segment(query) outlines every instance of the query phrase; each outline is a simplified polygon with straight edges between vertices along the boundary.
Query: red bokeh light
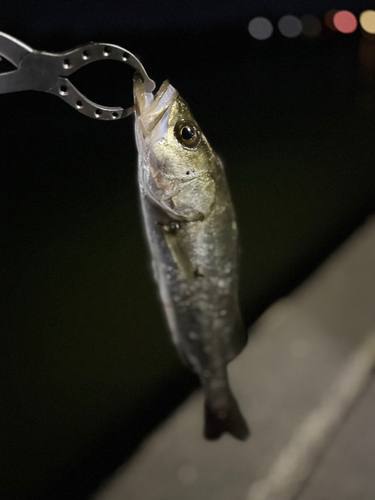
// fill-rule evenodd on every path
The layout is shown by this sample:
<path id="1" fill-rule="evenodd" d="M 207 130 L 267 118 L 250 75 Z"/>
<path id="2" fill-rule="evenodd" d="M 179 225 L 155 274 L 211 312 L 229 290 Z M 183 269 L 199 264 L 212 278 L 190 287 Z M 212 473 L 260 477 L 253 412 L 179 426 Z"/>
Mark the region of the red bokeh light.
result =
<path id="1" fill-rule="evenodd" d="M 336 29 L 340 32 L 345 34 L 349 34 L 354 32 L 358 28 L 358 23 L 356 18 L 354 14 L 349 11 L 343 10 L 337 12 L 333 17 L 333 22 Z"/>

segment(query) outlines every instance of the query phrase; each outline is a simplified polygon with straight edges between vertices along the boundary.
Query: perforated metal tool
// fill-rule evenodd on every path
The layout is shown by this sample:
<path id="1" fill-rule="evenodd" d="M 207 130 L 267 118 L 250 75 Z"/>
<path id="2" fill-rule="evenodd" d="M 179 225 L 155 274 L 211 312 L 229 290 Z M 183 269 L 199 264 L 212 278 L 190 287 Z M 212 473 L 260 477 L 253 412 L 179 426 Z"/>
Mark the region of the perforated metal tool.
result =
<path id="1" fill-rule="evenodd" d="M 110 107 L 98 104 L 88 99 L 69 81 L 67 77 L 84 66 L 96 61 L 108 59 L 120 61 L 133 67 L 143 78 L 146 91 L 150 92 L 155 88 L 155 84 L 148 76 L 141 62 L 131 53 L 120 46 L 93 42 L 64 52 L 56 53 L 35 50 L 19 40 L 0 31 L 0 55 L 18 68 L 9 72 L 0 74 L 0 94 L 29 90 L 44 91 L 58 96 L 81 113 L 92 118 L 102 120 L 114 120 L 126 117 L 133 113 L 134 108 Z"/>

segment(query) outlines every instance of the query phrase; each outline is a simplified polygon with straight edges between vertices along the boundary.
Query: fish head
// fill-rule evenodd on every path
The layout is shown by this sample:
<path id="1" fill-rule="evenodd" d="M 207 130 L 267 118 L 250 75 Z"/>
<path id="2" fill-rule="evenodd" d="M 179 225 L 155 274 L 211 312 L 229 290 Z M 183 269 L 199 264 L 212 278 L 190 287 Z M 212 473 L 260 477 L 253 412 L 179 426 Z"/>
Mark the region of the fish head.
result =
<path id="1" fill-rule="evenodd" d="M 137 146 L 139 154 L 139 180 L 141 187 L 148 196 L 174 220 L 203 220 L 210 212 L 214 204 L 216 191 L 215 178 L 217 166 L 216 156 L 193 116 L 187 104 L 167 80 L 163 83 L 156 95 L 146 92 L 140 75 L 136 74 L 134 80 L 135 114 L 135 125 Z"/>

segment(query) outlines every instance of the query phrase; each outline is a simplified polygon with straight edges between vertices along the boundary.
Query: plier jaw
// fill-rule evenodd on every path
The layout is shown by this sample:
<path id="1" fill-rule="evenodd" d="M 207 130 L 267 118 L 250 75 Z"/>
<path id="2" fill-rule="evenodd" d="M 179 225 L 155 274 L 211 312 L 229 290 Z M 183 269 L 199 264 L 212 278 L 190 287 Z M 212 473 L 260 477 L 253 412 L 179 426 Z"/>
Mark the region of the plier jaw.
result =
<path id="1" fill-rule="evenodd" d="M 17 69 L 0 75 L 0 94 L 28 90 L 44 91 L 58 96 L 81 113 L 92 118 L 102 120 L 114 120 L 126 117 L 133 113 L 134 108 L 110 107 L 95 103 L 87 98 L 69 81 L 68 76 L 84 66 L 93 62 L 107 59 L 120 61 L 133 67 L 143 78 L 146 91 L 151 92 L 155 88 L 155 84 L 148 76 L 142 64 L 132 53 L 117 45 L 92 42 L 74 49 L 59 53 L 50 53 L 33 49 L 10 35 L 0 32 L 0 55 L 11 62 Z"/>

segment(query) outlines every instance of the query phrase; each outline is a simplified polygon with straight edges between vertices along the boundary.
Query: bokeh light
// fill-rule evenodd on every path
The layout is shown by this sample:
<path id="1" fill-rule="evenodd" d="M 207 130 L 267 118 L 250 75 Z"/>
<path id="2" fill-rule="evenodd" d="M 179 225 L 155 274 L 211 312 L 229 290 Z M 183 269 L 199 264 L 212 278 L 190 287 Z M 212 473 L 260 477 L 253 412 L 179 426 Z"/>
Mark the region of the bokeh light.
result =
<path id="1" fill-rule="evenodd" d="M 261 40 L 265 40 L 271 37 L 273 30 L 273 26 L 271 22 L 267 18 L 263 17 L 256 17 L 249 22 L 248 29 L 250 34 L 256 39 Z"/>
<path id="2" fill-rule="evenodd" d="M 349 34 L 354 32 L 357 28 L 358 24 L 355 16 L 352 12 L 345 10 L 341 10 L 343 11 L 339 11 L 334 15 L 333 20 L 334 25 L 338 31 L 345 34 Z"/>
<path id="3" fill-rule="evenodd" d="M 300 20 L 296 17 L 291 15 L 285 15 L 279 19 L 278 23 L 278 27 L 281 34 L 289 38 L 294 38 L 298 36 L 302 33 L 302 24 Z"/>
<path id="4" fill-rule="evenodd" d="M 302 27 L 302 32 L 305 36 L 310 37 L 317 37 L 320 35 L 322 28 L 322 23 L 317 17 L 313 15 L 308 14 L 301 17 Z"/>
<path id="5" fill-rule="evenodd" d="M 326 13 L 324 19 L 324 21 L 327 27 L 333 31 L 337 31 L 337 30 L 334 24 L 333 19 L 335 15 L 338 11 L 337 9 L 332 9 Z"/>
<path id="6" fill-rule="evenodd" d="M 360 24 L 363 30 L 370 34 L 374 34 L 375 36 L 375 10 L 367 10 L 361 13 L 359 18 Z"/>

